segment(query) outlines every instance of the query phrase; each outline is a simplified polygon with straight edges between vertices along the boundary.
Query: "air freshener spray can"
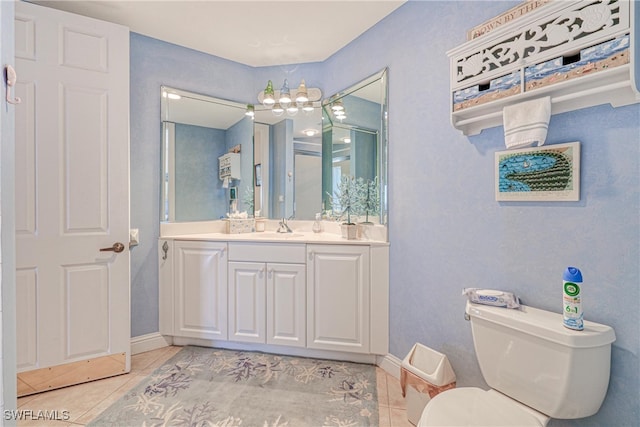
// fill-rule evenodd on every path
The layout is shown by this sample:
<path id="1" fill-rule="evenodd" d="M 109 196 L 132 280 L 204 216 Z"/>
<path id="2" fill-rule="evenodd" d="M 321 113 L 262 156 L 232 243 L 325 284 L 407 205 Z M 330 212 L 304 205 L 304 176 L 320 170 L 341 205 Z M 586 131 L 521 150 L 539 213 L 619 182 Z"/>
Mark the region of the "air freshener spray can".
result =
<path id="1" fill-rule="evenodd" d="M 563 322 L 565 327 L 576 330 L 584 330 L 583 319 L 583 314 L 581 300 L 581 289 L 583 280 L 580 270 L 574 267 L 568 267 L 563 274 Z"/>

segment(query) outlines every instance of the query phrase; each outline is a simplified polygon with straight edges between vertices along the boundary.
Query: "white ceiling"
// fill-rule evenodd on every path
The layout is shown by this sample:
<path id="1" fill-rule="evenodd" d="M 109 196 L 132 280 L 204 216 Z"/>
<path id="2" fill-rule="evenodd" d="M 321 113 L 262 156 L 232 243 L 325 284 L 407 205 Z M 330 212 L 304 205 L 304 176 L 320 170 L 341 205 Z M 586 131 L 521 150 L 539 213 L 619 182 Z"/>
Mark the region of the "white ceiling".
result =
<path id="1" fill-rule="evenodd" d="M 175 0 L 171 1 L 163 0 L 75 0 L 71 1 L 41 0 L 34 3 L 127 26 L 133 32 L 252 66 L 268 66 L 323 61 L 345 46 L 404 3 L 407 0 L 292 0 L 284 1 L 262 0 Z"/>

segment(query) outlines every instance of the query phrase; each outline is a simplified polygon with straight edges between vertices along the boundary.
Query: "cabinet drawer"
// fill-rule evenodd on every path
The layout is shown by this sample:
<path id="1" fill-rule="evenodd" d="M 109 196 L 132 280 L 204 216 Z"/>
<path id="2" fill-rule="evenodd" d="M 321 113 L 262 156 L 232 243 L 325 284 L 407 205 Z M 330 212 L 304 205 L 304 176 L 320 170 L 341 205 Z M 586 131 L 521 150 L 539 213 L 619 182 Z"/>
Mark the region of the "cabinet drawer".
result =
<path id="1" fill-rule="evenodd" d="M 304 244 L 276 243 L 248 243 L 239 242 L 235 243 L 229 243 L 229 260 L 234 261 L 270 262 L 291 263 L 305 263 L 305 258 L 306 248 Z"/>

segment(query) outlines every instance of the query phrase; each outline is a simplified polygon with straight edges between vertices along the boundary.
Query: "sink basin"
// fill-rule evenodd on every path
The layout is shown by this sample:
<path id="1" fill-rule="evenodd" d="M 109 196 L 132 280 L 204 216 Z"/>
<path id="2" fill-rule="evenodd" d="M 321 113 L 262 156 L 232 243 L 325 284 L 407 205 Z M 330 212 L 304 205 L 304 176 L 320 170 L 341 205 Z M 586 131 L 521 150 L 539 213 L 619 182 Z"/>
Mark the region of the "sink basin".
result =
<path id="1" fill-rule="evenodd" d="M 252 233 L 252 237 L 263 239 L 289 239 L 294 238 L 303 237 L 303 234 L 299 233 L 287 233 L 267 232 L 256 232 Z"/>

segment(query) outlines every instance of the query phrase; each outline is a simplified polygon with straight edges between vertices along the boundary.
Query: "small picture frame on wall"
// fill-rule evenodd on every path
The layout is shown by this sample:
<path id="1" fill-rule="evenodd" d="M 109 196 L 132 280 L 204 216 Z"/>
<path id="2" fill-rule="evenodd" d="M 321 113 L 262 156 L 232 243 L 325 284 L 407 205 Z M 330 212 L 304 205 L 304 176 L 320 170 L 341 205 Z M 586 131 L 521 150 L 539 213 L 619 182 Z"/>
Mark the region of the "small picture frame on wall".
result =
<path id="1" fill-rule="evenodd" d="M 258 187 L 262 185 L 261 165 L 262 164 L 256 164 L 254 167 L 255 186 Z"/>
<path id="2" fill-rule="evenodd" d="M 496 201 L 580 201 L 580 142 L 572 142 L 547 146 L 495 152 L 495 195 Z"/>

